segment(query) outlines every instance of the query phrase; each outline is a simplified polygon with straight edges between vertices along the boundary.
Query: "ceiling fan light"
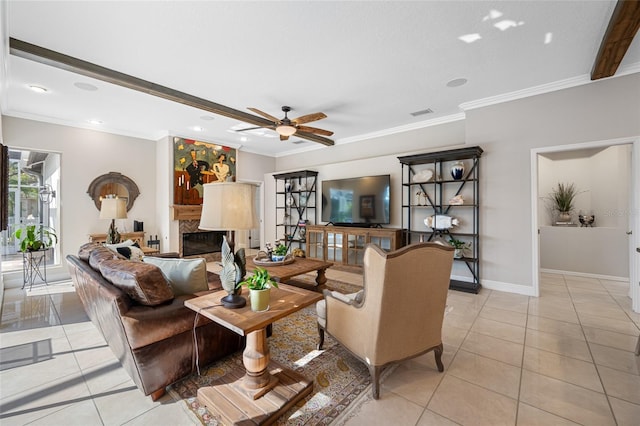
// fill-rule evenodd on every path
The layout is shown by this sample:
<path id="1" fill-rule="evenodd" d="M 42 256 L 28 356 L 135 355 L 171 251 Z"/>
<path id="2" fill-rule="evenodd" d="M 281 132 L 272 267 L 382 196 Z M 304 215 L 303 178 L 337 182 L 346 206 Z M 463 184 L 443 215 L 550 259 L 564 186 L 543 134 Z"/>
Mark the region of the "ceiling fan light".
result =
<path id="1" fill-rule="evenodd" d="M 280 125 L 276 127 L 276 132 L 282 136 L 289 136 L 293 135 L 296 131 L 297 130 L 294 126 L 288 125 Z"/>

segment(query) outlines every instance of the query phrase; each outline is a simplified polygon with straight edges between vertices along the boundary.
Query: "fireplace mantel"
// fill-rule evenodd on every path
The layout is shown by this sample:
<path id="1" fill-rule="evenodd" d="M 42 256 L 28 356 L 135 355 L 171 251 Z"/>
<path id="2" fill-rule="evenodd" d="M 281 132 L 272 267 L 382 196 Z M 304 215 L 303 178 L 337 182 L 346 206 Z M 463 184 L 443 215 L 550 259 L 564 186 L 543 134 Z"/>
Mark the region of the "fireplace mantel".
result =
<path id="1" fill-rule="evenodd" d="M 202 205 L 171 205 L 171 214 L 172 220 L 200 220 L 202 208 Z"/>

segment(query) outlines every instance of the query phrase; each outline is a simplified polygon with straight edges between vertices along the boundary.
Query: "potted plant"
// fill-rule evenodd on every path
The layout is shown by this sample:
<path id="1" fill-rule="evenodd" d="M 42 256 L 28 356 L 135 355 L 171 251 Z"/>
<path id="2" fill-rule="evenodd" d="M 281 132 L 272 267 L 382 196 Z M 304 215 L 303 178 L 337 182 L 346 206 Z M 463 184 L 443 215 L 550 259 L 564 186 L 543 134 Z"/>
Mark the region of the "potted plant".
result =
<path id="1" fill-rule="evenodd" d="M 455 251 L 454 252 L 454 258 L 463 258 L 464 256 L 464 250 L 470 248 L 470 243 L 467 243 L 452 237 L 449 240 L 449 244 L 454 247 Z"/>
<path id="2" fill-rule="evenodd" d="M 54 229 L 50 227 L 42 225 L 27 225 L 17 229 L 14 234 L 15 238 L 20 241 L 20 251 L 25 252 L 43 250 L 47 249 L 57 242 L 57 236 Z"/>
<path id="3" fill-rule="evenodd" d="M 288 249 L 287 245 L 280 243 L 275 247 L 273 251 L 272 258 L 273 261 L 283 261 L 287 253 Z"/>
<path id="4" fill-rule="evenodd" d="M 573 183 L 570 184 L 558 183 L 556 188 L 554 188 L 550 196 L 553 203 L 553 209 L 559 212 L 558 221 L 568 223 L 571 221 L 571 217 L 570 213 L 574 208 L 573 202 L 578 193 L 577 189 Z"/>
<path id="5" fill-rule="evenodd" d="M 263 268 L 257 267 L 252 275 L 237 285 L 239 286 L 244 285 L 249 289 L 251 305 L 251 309 L 256 312 L 264 311 L 269 309 L 270 297 L 270 290 L 272 286 L 278 288 L 277 282 L 272 279 L 268 271 Z"/>

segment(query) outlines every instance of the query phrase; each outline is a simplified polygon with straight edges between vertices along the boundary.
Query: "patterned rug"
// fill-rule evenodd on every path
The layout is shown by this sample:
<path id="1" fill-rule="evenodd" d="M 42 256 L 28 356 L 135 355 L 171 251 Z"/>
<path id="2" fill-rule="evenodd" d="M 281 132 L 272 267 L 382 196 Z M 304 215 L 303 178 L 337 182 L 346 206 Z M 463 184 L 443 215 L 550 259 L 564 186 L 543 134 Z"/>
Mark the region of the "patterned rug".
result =
<path id="1" fill-rule="evenodd" d="M 272 359 L 277 361 L 308 378 L 314 378 L 313 392 L 277 420 L 276 425 L 327 425 L 346 412 L 363 393 L 370 392 L 370 376 L 365 364 L 355 358 L 332 338 L 326 335 L 323 351 L 316 350 L 318 335 L 316 323 L 315 306 L 310 306 L 273 324 L 273 335 L 268 339 Z M 221 424 L 218 416 L 199 404 L 196 398 L 197 388 L 209 385 L 236 366 L 242 366 L 242 353 L 238 352 L 219 361 L 201 370 L 201 376 L 195 374 L 171 386 L 168 390 L 178 399 L 182 399 L 193 414 L 205 425 L 216 425 Z M 350 292 L 358 289 L 348 284 L 329 281 L 326 285 L 328 289 Z"/>

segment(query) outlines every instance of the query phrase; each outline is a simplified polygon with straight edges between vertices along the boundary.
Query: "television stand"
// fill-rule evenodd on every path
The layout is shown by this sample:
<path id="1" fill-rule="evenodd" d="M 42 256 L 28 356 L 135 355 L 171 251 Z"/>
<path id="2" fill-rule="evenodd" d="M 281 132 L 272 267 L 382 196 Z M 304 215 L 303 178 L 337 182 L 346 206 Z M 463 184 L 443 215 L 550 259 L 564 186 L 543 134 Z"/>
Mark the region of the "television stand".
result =
<path id="1" fill-rule="evenodd" d="M 402 246 L 402 230 L 398 228 L 378 228 L 353 226 L 323 225 L 308 225 L 306 237 L 307 257 L 337 264 L 359 267 L 363 267 L 364 251 L 367 244 L 372 243 L 387 251 L 396 250 Z"/>

